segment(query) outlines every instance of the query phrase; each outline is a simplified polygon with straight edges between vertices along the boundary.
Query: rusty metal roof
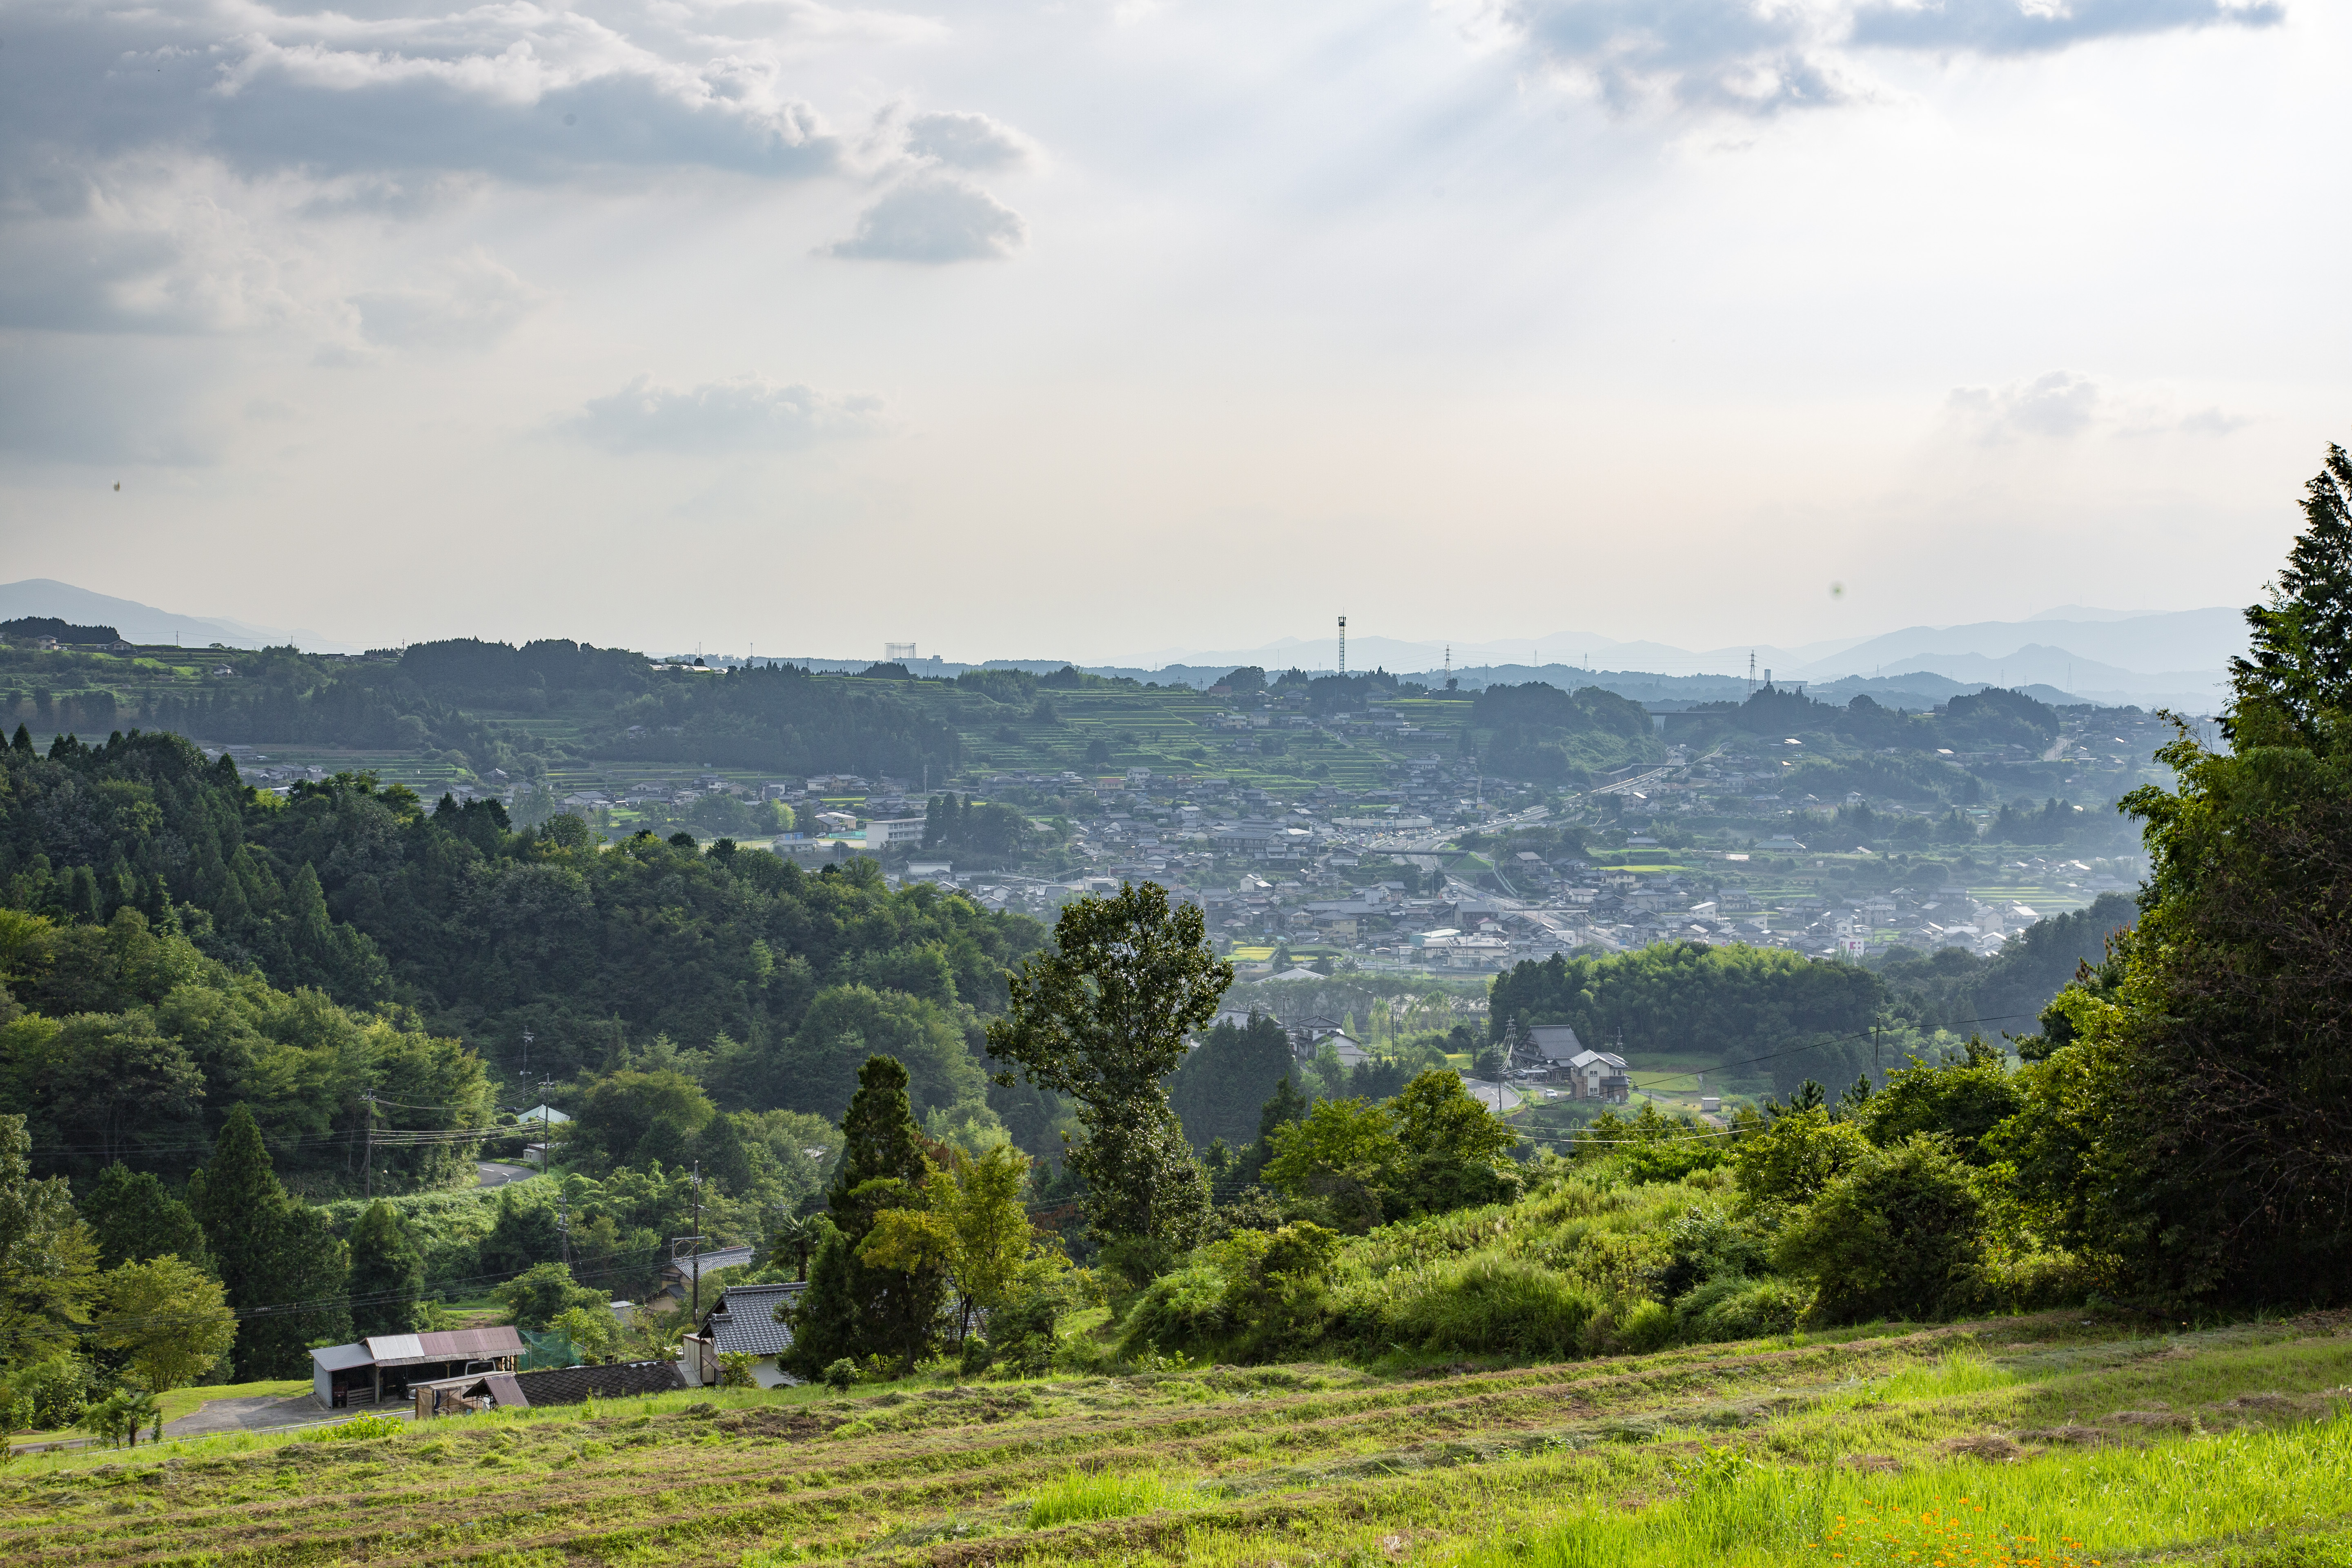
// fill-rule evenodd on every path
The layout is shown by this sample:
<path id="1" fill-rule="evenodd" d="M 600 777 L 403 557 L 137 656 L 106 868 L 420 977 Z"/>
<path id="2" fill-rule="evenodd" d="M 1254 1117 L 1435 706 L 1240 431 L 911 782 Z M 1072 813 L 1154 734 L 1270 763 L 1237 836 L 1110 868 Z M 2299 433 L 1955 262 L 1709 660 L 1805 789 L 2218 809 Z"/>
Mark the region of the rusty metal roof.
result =
<path id="1" fill-rule="evenodd" d="M 373 1336 L 363 1342 L 371 1359 L 378 1365 L 401 1365 L 459 1360 L 478 1360 L 522 1353 L 523 1346 L 518 1331 L 509 1325 L 494 1327 L 426 1332 L 420 1334 Z"/>

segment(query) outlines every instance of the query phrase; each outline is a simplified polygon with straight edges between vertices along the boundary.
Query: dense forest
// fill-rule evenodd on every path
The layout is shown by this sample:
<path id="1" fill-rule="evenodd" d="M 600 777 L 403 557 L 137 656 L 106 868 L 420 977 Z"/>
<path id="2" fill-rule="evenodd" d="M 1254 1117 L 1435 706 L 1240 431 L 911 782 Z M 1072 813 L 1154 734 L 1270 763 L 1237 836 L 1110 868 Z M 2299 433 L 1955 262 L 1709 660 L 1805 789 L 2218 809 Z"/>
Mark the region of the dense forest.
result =
<path id="1" fill-rule="evenodd" d="M 1591 1047 L 1722 1060 L 1731 1081 L 1766 1079 L 1781 1094 L 1811 1078 L 1839 1094 L 1856 1079 L 1902 1063 L 1936 1034 L 2032 1035 L 2039 1014 L 2084 964 L 2105 962 L 2110 937 L 2134 919 L 2129 900 L 2109 893 L 2084 910 L 2036 921 L 1990 961 L 1958 949 L 1892 956 L 1873 968 L 1813 961 L 1782 950 L 1667 942 L 1627 953 L 1523 963 L 1496 978 L 1492 996 L 1489 1037 L 1499 1043 L 1515 1026 L 1569 1023 Z"/>
<path id="2" fill-rule="evenodd" d="M 313 743 L 411 750 L 458 761 L 480 773 L 498 766 L 530 777 L 567 746 L 585 757 L 684 763 L 800 773 L 840 770 L 918 776 L 926 767 L 942 777 L 955 765 L 960 743 L 953 729 L 894 694 L 887 683 L 820 678 L 792 665 L 719 669 L 652 663 L 637 653 L 554 639 L 514 646 L 462 639 L 409 646 L 394 658 L 332 659 L 280 648 L 238 653 L 236 682 L 186 696 L 161 696 L 146 718 L 149 726 L 231 743 Z M 576 733 L 562 745 L 515 725 L 474 717 L 482 710 L 569 717 Z M 93 731 L 111 727 L 111 710 L 74 714 Z"/>
<path id="3" fill-rule="evenodd" d="M 1633 762 L 1662 763 L 1665 753 L 1643 705 L 1596 687 L 1569 693 L 1538 681 L 1517 686 L 1492 685 L 1480 691 L 1473 705 L 1472 726 L 1489 736 L 1481 758 L 1484 767 L 1497 774 L 1550 784 L 1584 783 L 1594 773 Z"/>

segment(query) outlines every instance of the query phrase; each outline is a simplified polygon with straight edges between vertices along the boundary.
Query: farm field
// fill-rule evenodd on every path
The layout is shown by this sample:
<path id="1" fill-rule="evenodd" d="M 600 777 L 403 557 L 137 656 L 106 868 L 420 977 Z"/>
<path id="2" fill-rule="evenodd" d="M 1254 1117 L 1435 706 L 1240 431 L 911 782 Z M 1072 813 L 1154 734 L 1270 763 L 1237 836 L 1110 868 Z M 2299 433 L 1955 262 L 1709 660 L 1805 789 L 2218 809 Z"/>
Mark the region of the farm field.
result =
<path id="1" fill-rule="evenodd" d="M 141 1451 L 26 1458 L 0 1475 L 0 1551 L 9 1562 L 67 1564 L 494 1563 L 508 1568 L 695 1562 L 752 1568 L 822 1559 L 946 1564 L 1727 1563 L 2082 1564 L 2126 1561 L 2316 1564 L 2352 1561 L 2352 1334 L 2339 1316 L 2160 1331 L 2143 1320 L 2076 1311 L 1922 1329 L 1895 1326 L 1546 1366 L 1172 1368 L 1130 1375 L 711 1394 L 354 1429 L 348 1439 L 239 1435 Z"/>

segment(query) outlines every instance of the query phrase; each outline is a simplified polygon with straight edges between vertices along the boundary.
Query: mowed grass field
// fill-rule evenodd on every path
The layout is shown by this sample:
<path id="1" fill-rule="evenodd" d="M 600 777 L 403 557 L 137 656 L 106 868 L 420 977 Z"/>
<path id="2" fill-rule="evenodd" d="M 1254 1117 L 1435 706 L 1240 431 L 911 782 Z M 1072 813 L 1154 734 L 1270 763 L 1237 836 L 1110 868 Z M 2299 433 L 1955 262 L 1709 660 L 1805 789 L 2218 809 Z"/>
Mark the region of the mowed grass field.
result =
<path id="1" fill-rule="evenodd" d="M 701 1563 L 747 1568 L 827 1559 L 978 1566 L 1058 1563 L 1251 1564 L 1901 1563 L 1909 1568 L 2044 1568 L 2137 1560 L 2300 1565 L 2352 1562 L 2352 1333 L 2335 1317 L 2163 1332 L 2123 1318 L 2073 1312 L 1920 1330 L 1892 1328 L 1528 1368 L 1442 1366 L 1382 1375 L 1340 1367 L 1180 1368 L 1137 1375 L 707 1394 L 449 1419 L 353 1440 L 236 1436 L 148 1450 L 21 1459 L 0 1475 L 0 1557 L 12 1563 L 236 1565 L 483 1563 L 507 1568 Z"/>

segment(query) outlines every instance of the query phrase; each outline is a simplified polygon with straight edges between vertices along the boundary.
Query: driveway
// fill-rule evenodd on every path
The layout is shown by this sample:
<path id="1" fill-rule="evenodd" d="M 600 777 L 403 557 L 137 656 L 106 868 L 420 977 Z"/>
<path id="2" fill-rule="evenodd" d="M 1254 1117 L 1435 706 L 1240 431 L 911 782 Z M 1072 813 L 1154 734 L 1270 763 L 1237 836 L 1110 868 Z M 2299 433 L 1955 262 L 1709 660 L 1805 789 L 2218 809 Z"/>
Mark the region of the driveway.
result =
<path id="1" fill-rule="evenodd" d="M 194 1413 L 165 1424 L 165 1436 L 185 1436 L 238 1431 L 265 1431 L 296 1426 L 312 1425 L 356 1414 L 406 1414 L 398 1403 L 390 1403 L 380 1410 L 365 1409 L 350 1412 L 322 1411 L 312 1395 L 307 1393 L 289 1396 L 258 1396 L 210 1401 Z"/>
<path id="2" fill-rule="evenodd" d="M 479 1187 L 496 1187 L 535 1175 L 539 1173 L 530 1166 L 492 1162 L 477 1162 Z"/>

